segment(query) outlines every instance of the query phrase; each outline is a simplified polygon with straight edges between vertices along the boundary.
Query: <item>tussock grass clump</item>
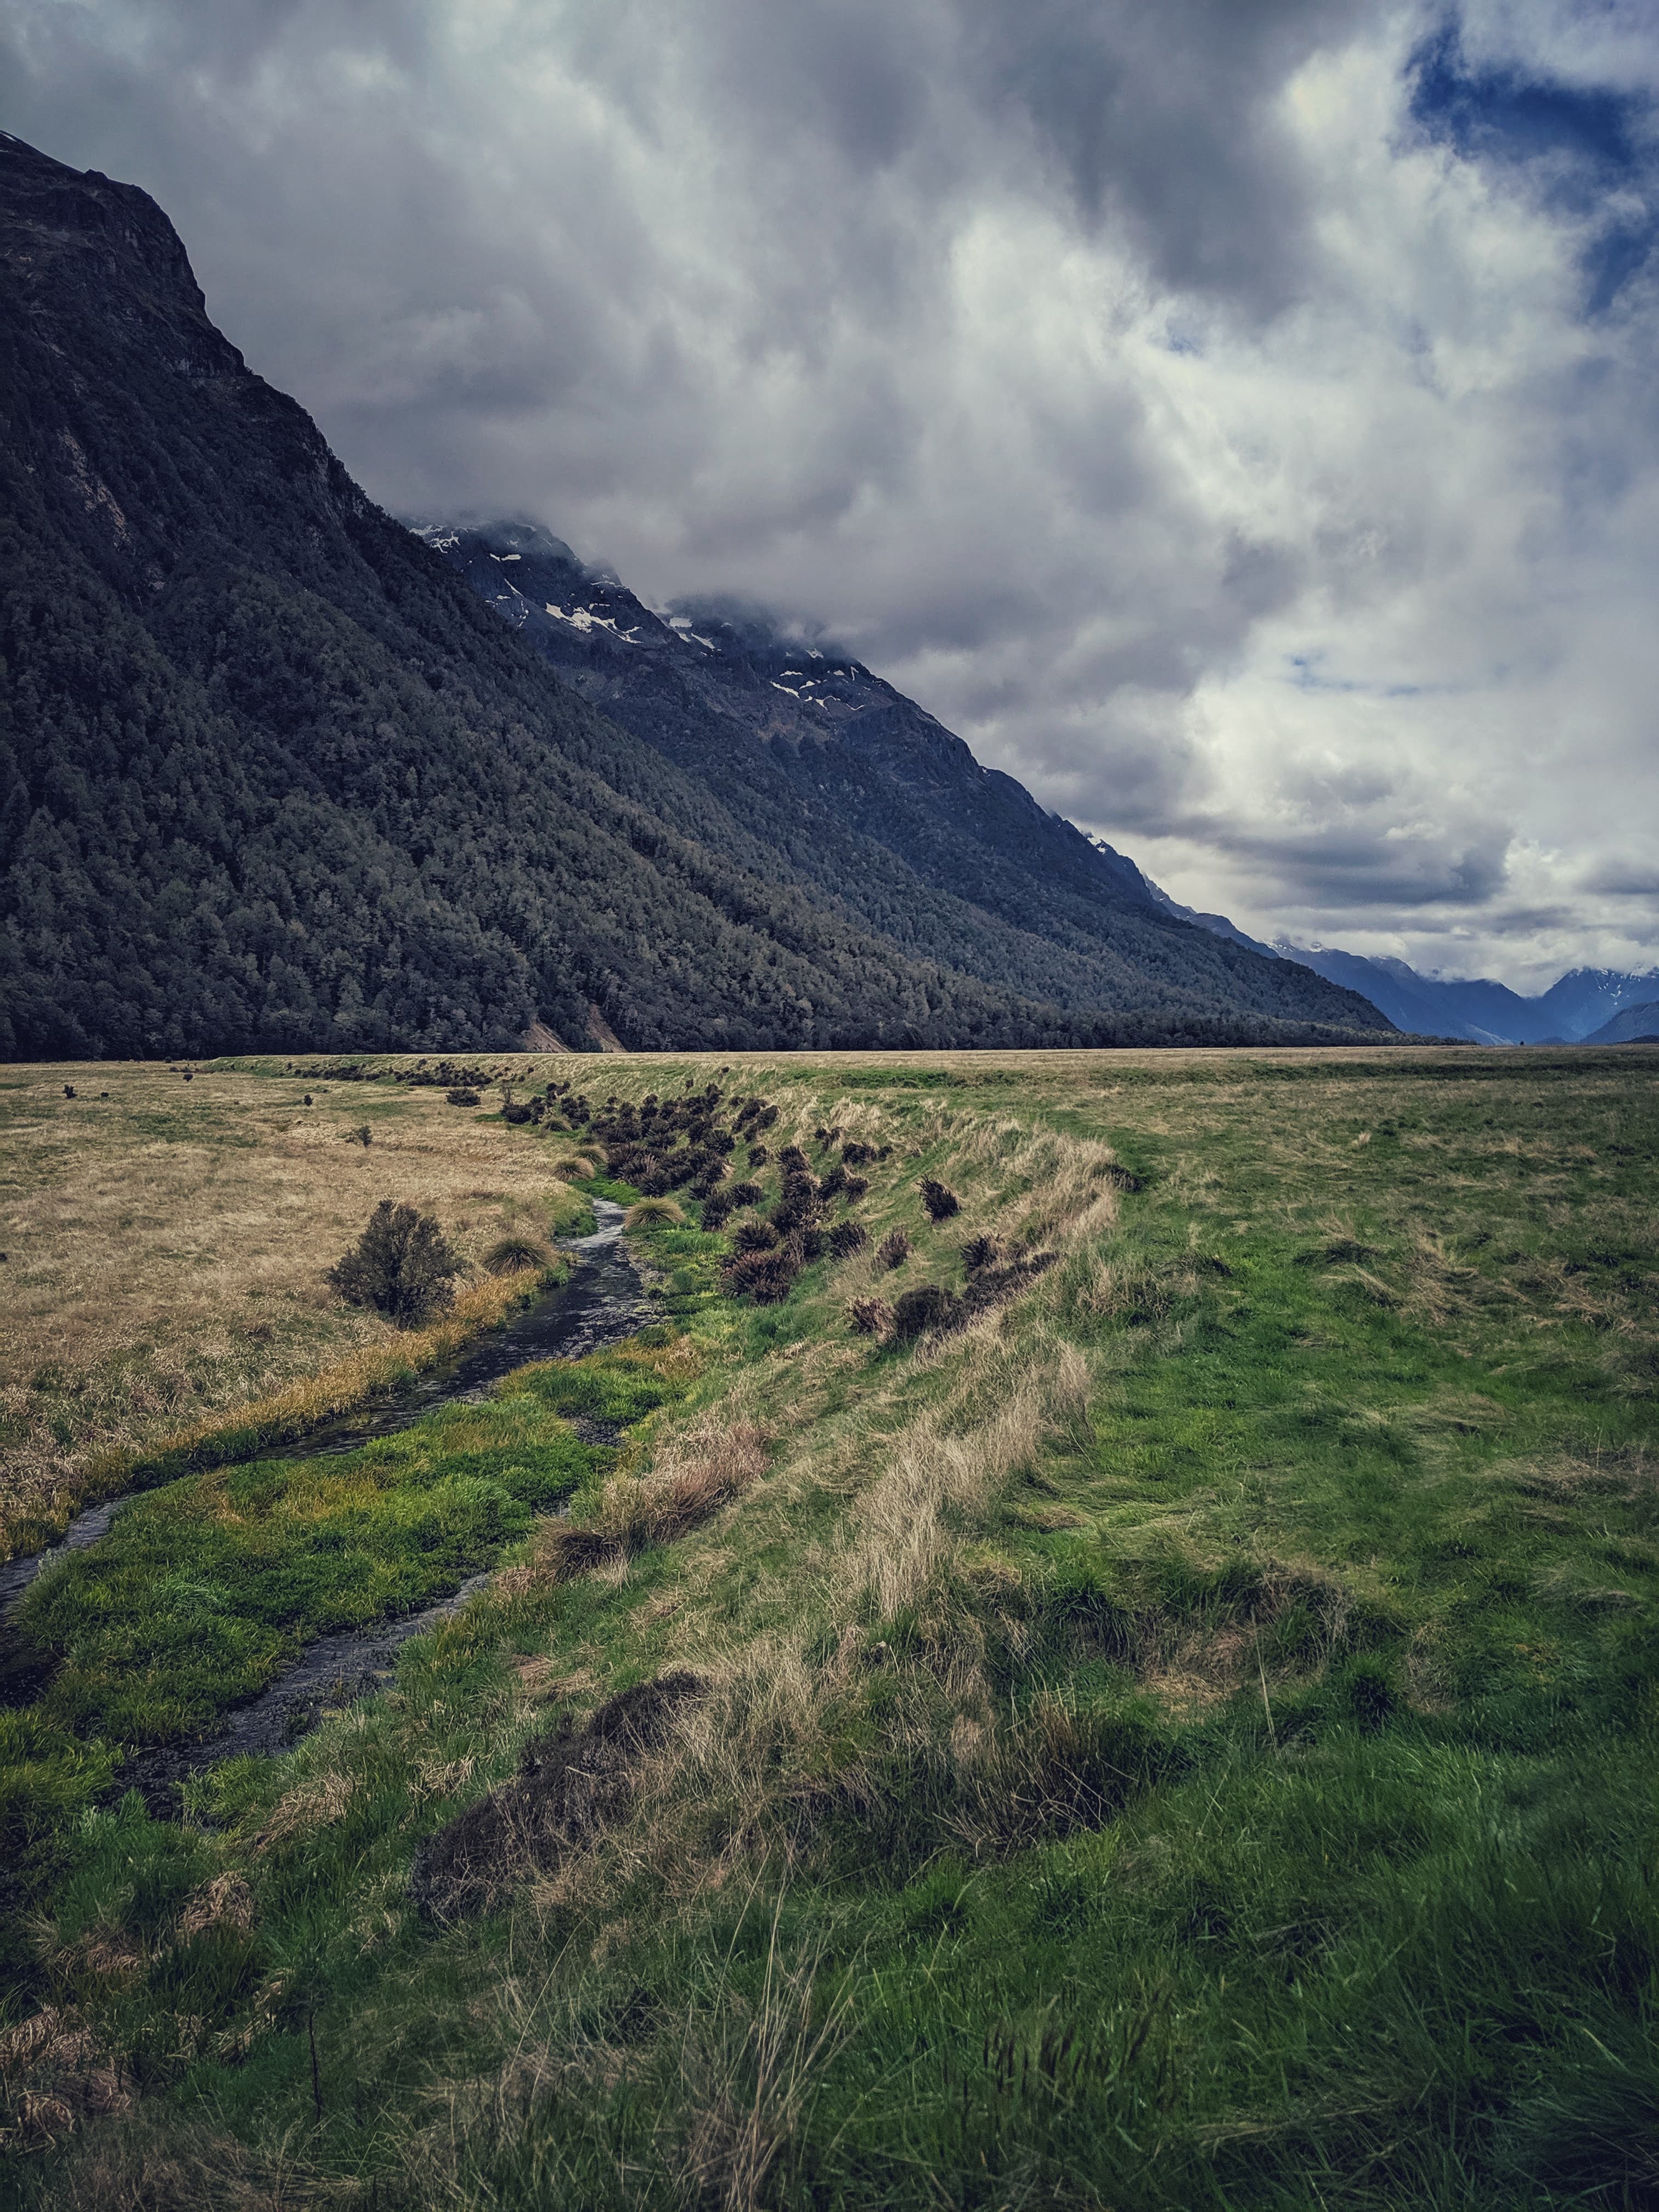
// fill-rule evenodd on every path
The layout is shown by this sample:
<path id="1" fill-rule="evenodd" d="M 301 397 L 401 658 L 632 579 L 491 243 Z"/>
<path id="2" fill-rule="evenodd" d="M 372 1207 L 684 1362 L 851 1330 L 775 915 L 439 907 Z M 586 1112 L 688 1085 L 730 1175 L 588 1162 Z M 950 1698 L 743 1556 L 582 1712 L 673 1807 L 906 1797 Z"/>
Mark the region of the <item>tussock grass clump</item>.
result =
<path id="1" fill-rule="evenodd" d="M 641 1199 L 628 1208 L 624 1215 L 625 1224 L 631 1229 L 661 1224 L 681 1226 L 685 1219 L 684 1210 L 675 1200 L 665 1196 L 654 1195 Z"/>
<path id="2" fill-rule="evenodd" d="M 908 1260 L 911 1249 L 909 1237 L 902 1228 L 894 1228 L 882 1241 L 877 1249 L 876 1260 L 878 1266 L 888 1271 L 896 1269 Z"/>
<path id="3" fill-rule="evenodd" d="M 959 1211 L 960 1201 L 956 1194 L 942 1182 L 932 1177 L 926 1177 L 921 1182 L 920 1189 L 925 1208 L 931 1220 L 937 1223 L 950 1218 Z"/>
<path id="4" fill-rule="evenodd" d="M 903 1291 L 893 1306 L 890 1335 L 896 1343 L 908 1343 L 927 1333 L 938 1333 L 959 1324 L 963 1316 L 961 1298 L 945 1286 L 935 1284 L 921 1284 Z"/>
<path id="5" fill-rule="evenodd" d="M 733 1255 L 722 1269 L 724 1281 L 732 1295 L 748 1297 L 761 1304 L 777 1304 L 787 1298 L 795 1282 L 799 1265 L 797 1255 L 787 1247 L 773 1249 L 750 1249 Z"/>
<path id="6" fill-rule="evenodd" d="M 623 1560 L 649 1547 L 673 1542 L 744 1494 L 767 1468 L 768 1432 L 750 1421 L 728 1421 L 711 1414 L 690 1431 L 662 1446 L 647 1473 L 612 1476 L 605 1482 L 595 1511 L 580 1523 L 553 1525 L 539 1535 L 527 1577 L 566 1581 L 612 1560 Z"/>
<path id="7" fill-rule="evenodd" d="M 328 1271 L 326 1279 L 349 1304 L 373 1308 L 400 1327 L 412 1326 L 453 1302 L 453 1279 L 461 1272 L 461 1262 L 433 1217 L 387 1199 L 381 1200 L 355 1247 Z"/>
<path id="8" fill-rule="evenodd" d="M 496 1241 L 485 1253 L 483 1265 L 491 1274 L 502 1275 L 529 1270 L 544 1270 L 552 1265 L 554 1255 L 546 1242 L 521 1233 L 509 1235 Z"/>
<path id="9" fill-rule="evenodd" d="M 780 1241 L 778 1231 L 768 1221 L 758 1219 L 741 1224 L 732 1236 L 733 1249 L 739 1255 L 770 1251 L 776 1248 Z"/>
<path id="10" fill-rule="evenodd" d="M 867 1336 L 879 1336 L 886 1332 L 891 1323 L 892 1309 L 885 1301 L 874 1297 L 861 1297 L 852 1302 L 848 1310 L 848 1320 L 854 1332 Z"/>
<path id="11" fill-rule="evenodd" d="M 869 1243 L 868 1233 L 861 1224 L 850 1220 L 839 1223 L 830 1230 L 828 1236 L 828 1248 L 832 1255 L 838 1259 L 845 1259 L 866 1248 Z"/>

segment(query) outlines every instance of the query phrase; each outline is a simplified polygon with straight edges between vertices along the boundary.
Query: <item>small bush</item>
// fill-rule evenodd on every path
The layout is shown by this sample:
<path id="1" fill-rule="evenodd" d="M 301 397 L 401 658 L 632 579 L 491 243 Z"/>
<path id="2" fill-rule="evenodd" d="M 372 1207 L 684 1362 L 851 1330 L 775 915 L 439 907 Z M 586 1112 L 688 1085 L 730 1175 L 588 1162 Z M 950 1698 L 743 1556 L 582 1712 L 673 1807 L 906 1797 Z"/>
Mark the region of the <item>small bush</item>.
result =
<path id="1" fill-rule="evenodd" d="M 369 1147 L 372 1142 L 372 1128 L 367 1125 L 361 1125 L 349 1131 L 346 1141 L 360 1145 L 365 1148 Z"/>
<path id="2" fill-rule="evenodd" d="M 844 1175 L 842 1182 L 842 1194 L 848 1202 L 854 1202 L 866 1194 L 870 1185 L 866 1177 L 854 1174 Z"/>
<path id="3" fill-rule="evenodd" d="M 837 1259 L 847 1258 L 864 1248 L 868 1243 L 868 1235 L 862 1224 L 854 1221 L 846 1221 L 838 1224 L 830 1231 L 828 1242 L 830 1253 Z"/>
<path id="4" fill-rule="evenodd" d="M 742 1208 L 755 1206 L 763 1195 L 762 1187 L 757 1182 L 744 1180 L 732 1184 L 727 1194 L 734 1208 Z"/>
<path id="5" fill-rule="evenodd" d="M 860 1141 L 852 1140 L 844 1144 L 842 1148 L 842 1158 L 847 1166 L 854 1167 L 872 1161 L 876 1156 L 874 1148 Z"/>
<path id="6" fill-rule="evenodd" d="M 815 1227 L 808 1226 L 797 1231 L 788 1240 L 788 1249 L 801 1264 L 809 1264 L 823 1256 L 827 1248 L 828 1240 L 823 1231 Z"/>
<path id="7" fill-rule="evenodd" d="M 447 1103 L 452 1106 L 468 1108 L 477 1107 L 481 1102 L 477 1091 L 459 1087 L 448 1090 L 446 1094 Z"/>
<path id="8" fill-rule="evenodd" d="M 792 1144 L 781 1149 L 778 1156 L 780 1165 L 786 1170 L 800 1173 L 807 1171 L 810 1167 L 809 1158 L 800 1146 Z"/>
<path id="9" fill-rule="evenodd" d="M 955 1215 L 959 1211 L 959 1201 L 955 1194 L 941 1182 L 933 1178 L 923 1178 L 920 1187 L 923 1203 L 931 1219 L 937 1223 Z"/>
<path id="10" fill-rule="evenodd" d="M 483 1264 L 489 1273 L 499 1276 L 530 1269 L 541 1269 L 551 1265 L 552 1253 L 545 1243 L 532 1236 L 513 1232 L 499 1239 L 485 1255 Z"/>
<path id="11" fill-rule="evenodd" d="M 770 1156 L 768 1147 L 763 1144 L 756 1144 L 750 1146 L 748 1152 L 748 1163 L 752 1167 L 758 1167 L 766 1164 Z"/>
<path id="12" fill-rule="evenodd" d="M 643 1198 L 628 1209 L 624 1216 L 625 1226 L 636 1228 L 656 1224 L 680 1225 L 686 1218 L 682 1208 L 672 1198 L 654 1195 Z"/>
<path id="13" fill-rule="evenodd" d="M 925 1333 L 950 1327 L 960 1317 L 961 1302 L 953 1292 L 937 1284 L 917 1285 L 900 1296 L 893 1309 L 890 1333 L 895 1342 L 912 1341 Z"/>
<path id="14" fill-rule="evenodd" d="M 723 1228 L 732 1210 L 730 1192 L 717 1189 L 705 1198 L 702 1204 L 702 1226 L 708 1231 L 716 1231 Z"/>
<path id="15" fill-rule="evenodd" d="M 747 1295 L 759 1304 L 780 1303 L 787 1296 L 795 1279 L 795 1261 L 786 1249 L 738 1255 L 726 1263 L 724 1273 L 728 1289 L 735 1295 Z"/>
<path id="16" fill-rule="evenodd" d="M 534 1109 L 531 1104 L 509 1101 L 501 1109 L 501 1117 L 510 1125 L 523 1125 L 532 1122 L 535 1119 Z"/>
<path id="17" fill-rule="evenodd" d="M 981 1234 L 969 1239 L 962 1247 L 962 1257 L 967 1272 L 972 1274 L 994 1264 L 998 1256 L 998 1249 L 993 1238 Z"/>
<path id="18" fill-rule="evenodd" d="M 875 1297 L 862 1297 L 853 1302 L 848 1310 L 849 1322 L 855 1334 L 878 1337 L 886 1331 L 892 1321 L 892 1310 L 886 1302 Z"/>
<path id="19" fill-rule="evenodd" d="M 772 1250 L 779 1242 L 777 1232 L 765 1220 L 754 1220 L 739 1225 L 733 1237 L 734 1249 L 740 1255 Z"/>
<path id="20" fill-rule="evenodd" d="M 903 1264 L 909 1255 L 910 1245 L 908 1235 L 902 1229 L 895 1229 L 883 1240 L 877 1251 L 876 1257 L 878 1265 L 890 1271 Z"/>
<path id="21" fill-rule="evenodd" d="M 348 1303 L 379 1311 L 401 1327 L 410 1327 L 453 1301 L 453 1279 L 461 1270 L 461 1263 L 433 1216 L 418 1213 L 413 1206 L 381 1200 L 358 1242 L 327 1273 L 326 1279 Z"/>

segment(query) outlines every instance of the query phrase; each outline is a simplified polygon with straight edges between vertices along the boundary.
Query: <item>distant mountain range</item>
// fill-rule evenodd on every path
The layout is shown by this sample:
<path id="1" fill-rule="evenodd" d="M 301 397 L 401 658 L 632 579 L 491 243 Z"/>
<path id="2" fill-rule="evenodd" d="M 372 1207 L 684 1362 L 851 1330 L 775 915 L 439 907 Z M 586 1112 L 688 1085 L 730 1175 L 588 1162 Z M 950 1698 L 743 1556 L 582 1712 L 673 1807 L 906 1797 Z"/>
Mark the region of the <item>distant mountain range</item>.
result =
<path id="1" fill-rule="evenodd" d="M 1571 969 L 1540 995 L 1526 997 L 1491 979 L 1451 980 L 1426 976 L 1398 959 L 1366 957 L 1331 948 L 1310 948 L 1283 944 L 1270 949 L 1364 995 L 1401 1030 L 1486 1044 L 1619 1041 L 1605 1033 L 1630 1010 L 1659 999 L 1659 969 L 1640 975 L 1596 969 Z"/>
<path id="2" fill-rule="evenodd" d="M 1659 1043 L 1659 999 L 1629 1006 L 1585 1038 L 1586 1042 L 1599 1044 L 1632 1043 Z"/>
<path id="3" fill-rule="evenodd" d="M 1288 957 L 1364 994 L 1399 1027 L 1482 1042 L 1524 1043 L 1607 1040 L 1600 1034 L 1601 1026 L 1631 1006 L 1659 998 L 1659 969 L 1638 975 L 1598 969 L 1571 969 L 1540 994 L 1527 998 L 1490 979 L 1445 980 L 1422 975 L 1403 962 L 1390 958 L 1367 958 L 1334 950 L 1284 945 L 1278 948 Z"/>
<path id="4" fill-rule="evenodd" d="M 299 405 L 261 380 L 210 321 L 178 234 L 145 193 L 0 139 L 0 1057 L 550 1045 L 738 1048 L 1342 1042 L 1392 1033 L 1370 1002 L 1304 966 L 1219 938 L 1167 910 L 1130 864 L 1054 817 L 870 672 L 708 611 L 659 622 L 617 584 L 586 576 L 554 540 L 422 542 L 365 497 Z"/>

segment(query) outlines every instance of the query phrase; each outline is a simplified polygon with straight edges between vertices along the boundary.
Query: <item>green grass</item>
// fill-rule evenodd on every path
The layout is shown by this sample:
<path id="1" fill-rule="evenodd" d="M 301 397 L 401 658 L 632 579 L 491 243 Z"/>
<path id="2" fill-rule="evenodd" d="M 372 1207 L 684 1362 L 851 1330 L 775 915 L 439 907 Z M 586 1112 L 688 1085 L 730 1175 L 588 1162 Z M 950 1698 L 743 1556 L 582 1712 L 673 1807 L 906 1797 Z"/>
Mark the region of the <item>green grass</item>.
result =
<path id="1" fill-rule="evenodd" d="M 1659 1917 L 1654 1899 L 1659 1498 L 1650 1464 L 1659 1316 L 1650 1211 L 1659 1106 L 1647 1054 L 1452 1054 L 1268 1060 L 1079 1056 L 736 1070 L 786 1107 L 776 1144 L 837 1121 L 894 1146 L 859 1216 L 913 1237 L 903 1270 L 818 1261 L 777 1309 L 733 1308 L 719 1292 L 720 1239 L 689 1226 L 643 1235 L 674 1314 L 655 1344 L 514 1379 L 501 1398 L 330 1468 L 239 1469 L 147 1498 L 30 1632 L 72 1659 L 34 1713 L 8 1717 L 41 1876 L 12 2016 L 56 2004 L 143 2089 L 136 2111 L 100 2118 L 64 2067 L 57 2092 L 83 2117 L 21 2170 L 42 2203 L 213 2204 L 241 2188 L 380 2205 L 1219 2208 L 1633 2206 L 1659 2202 Z M 489 1492 L 492 1546 L 524 1565 L 400 1656 L 397 1682 L 275 1760 L 229 1762 L 192 1787 L 192 1825 L 150 1821 L 135 1800 L 93 1802 L 123 1714 L 213 1700 L 236 1652 L 192 1674 L 189 1623 L 220 1619 L 249 1645 L 414 1585 L 434 1555 L 453 1578 Z M 411 1910 L 404 1887 L 416 1842 L 515 1769 L 527 1742 L 672 1666 L 703 1674 L 708 1698 L 641 1778 L 630 1814 L 520 1878 L 504 1906 L 447 1929 Z M 698 1529 L 572 1582 L 540 1572 L 534 1517 L 568 1473 L 571 1525 L 605 1516 L 611 1477 L 690 1465 L 745 1423 L 769 1437 L 767 1474 Z M 849 1334 L 847 1299 L 932 1279 L 963 1287 L 960 1243 L 978 1230 L 1060 1258 L 997 1322 L 903 1352 Z M 618 1458 L 577 1443 L 566 1417 L 635 1424 Z M 915 1197 L 928 1172 L 963 1194 L 962 1217 L 935 1229 Z M 203 1916 L 215 1877 L 246 1884 L 247 1914 Z M 640 1096 L 661 1071 L 609 1061 L 607 1086 Z M 147 1636 L 155 1680 L 107 1662 Z M 1105 1146 L 1144 1187 L 1114 1200 Z M 315 1540 L 365 1513 L 347 1555 Z"/>

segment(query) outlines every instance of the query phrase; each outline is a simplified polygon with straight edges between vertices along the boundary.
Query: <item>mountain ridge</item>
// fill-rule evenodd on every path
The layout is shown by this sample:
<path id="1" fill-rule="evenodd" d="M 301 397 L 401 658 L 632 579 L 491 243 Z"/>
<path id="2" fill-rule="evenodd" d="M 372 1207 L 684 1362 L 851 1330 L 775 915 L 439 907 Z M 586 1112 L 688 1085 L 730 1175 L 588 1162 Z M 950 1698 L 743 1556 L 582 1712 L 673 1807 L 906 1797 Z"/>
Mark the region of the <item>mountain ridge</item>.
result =
<path id="1" fill-rule="evenodd" d="M 569 1041 L 591 1036 L 591 1011 L 630 1048 L 1324 1042 L 1378 1034 L 1373 1009 L 1311 974 L 1282 989 L 1267 963 L 1213 965 L 1200 933 L 1164 927 L 1154 962 L 1098 957 L 1096 1003 L 1060 1003 L 885 931 L 696 777 L 607 717 L 511 634 L 453 569 L 368 498 L 298 403 L 264 383 L 211 323 L 180 240 L 148 194 L 0 138 L 0 1053 L 8 1058 L 509 1047 L 538 1022 Z"/>
<path id="2" fill-rule="evenodd" d="M 1102 983 L 1132 990 L 1135 974 L 1201 975 L 1206 988 L 1268 1018 L 1306 1000 L 1315 978 L 1248 945 L 1225 946 L 1176 915 L 1133 861 L 1048 810 L 1012 777 L 980 763 L 963 740 L 844 649 L 783 634 L 756 611 L 690 599 L 660 611 L 646 605 L 610 568 L 587 563 L 543 526 L 523 521 L 463 525 L 428 521 L 411 526 L 567 683 L 705 787 L 789 857 L 815 893 L 924 957 L 955 959 L 985 979 L 1080 1012 L 1097 1001 Z M 1360 1000 L 1348 997 L 1325 1008 L 1331 1018 L 1350 1018 Z"/>

